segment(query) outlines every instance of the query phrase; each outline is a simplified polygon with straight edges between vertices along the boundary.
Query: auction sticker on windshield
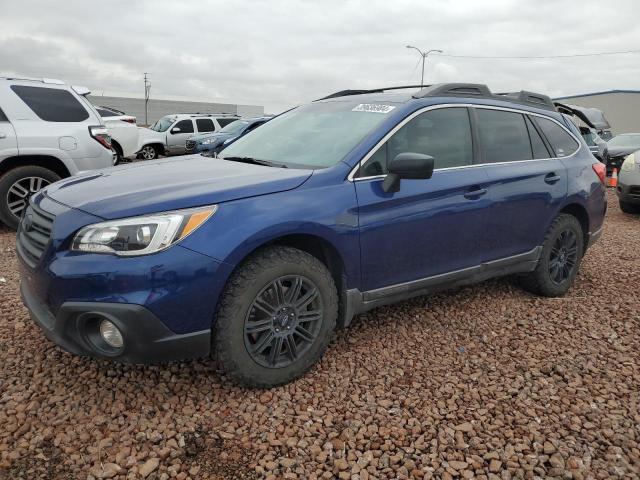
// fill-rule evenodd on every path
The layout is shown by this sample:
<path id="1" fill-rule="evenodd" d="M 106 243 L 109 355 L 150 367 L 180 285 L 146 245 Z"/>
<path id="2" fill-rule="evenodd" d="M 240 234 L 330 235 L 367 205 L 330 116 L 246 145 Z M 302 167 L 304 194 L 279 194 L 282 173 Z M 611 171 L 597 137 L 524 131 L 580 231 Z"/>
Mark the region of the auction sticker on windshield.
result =
<path id="1" fill-rule="evenodd" d="M 351 110 L 357 112 L 366 112 L 381 113 L 385 114 L 391 111 L 396 108 L 395 106 L 379 104 L 359 104 Z"/>

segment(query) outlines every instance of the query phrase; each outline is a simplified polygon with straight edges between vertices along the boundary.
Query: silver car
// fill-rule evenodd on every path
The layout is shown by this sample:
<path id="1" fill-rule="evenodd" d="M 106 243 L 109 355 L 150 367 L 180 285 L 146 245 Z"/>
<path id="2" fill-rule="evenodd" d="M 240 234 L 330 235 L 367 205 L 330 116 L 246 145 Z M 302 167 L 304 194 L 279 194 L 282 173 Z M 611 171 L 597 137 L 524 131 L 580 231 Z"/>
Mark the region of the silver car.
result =
<path id="1" fill-rule="evenodd" d="M 623 162 L 620 170 L 616 192 L 618 196 L 621 210 L 626 213 L 640 213 L 640 150 L 628 155 Z"/>
<path id="2" fill-rule="evenodd" d="M 115 156 L 111 146 L 109 134 L 96 110 L 85 97 L 89 92 L 86 88 L 69 86 L 58 80 L 46 79 L 24 79 L 0 77 L 0 222 L 15 229 L 31 195 L 46 186 L 62 178 L 84 171 L 109 167 L 113 165 Z"/>

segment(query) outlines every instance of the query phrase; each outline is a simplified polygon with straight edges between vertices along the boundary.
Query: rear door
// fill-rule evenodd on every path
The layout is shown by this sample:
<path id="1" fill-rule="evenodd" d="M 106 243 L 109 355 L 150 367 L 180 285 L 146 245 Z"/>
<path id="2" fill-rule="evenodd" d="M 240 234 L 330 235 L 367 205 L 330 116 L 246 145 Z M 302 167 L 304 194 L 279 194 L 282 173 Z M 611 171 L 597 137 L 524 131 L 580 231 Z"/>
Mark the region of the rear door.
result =
<path id="1" fill-rule="evenodd" d="M 2 110 L 0 108 L 0 162 L 4 159 L 18 154 L 18 149 L 15 131 L 12 125 Z"/>
<path id="2" fill-rule="evenodd" d="M 422 279 L 475 266 L 480 263 L 482 239 L 485 230 L 486 212 L 486 175 L 483 168 L 474 166 L 474 153 L 468 108 L 462 106 L 432 109 L 419 114 L 399 129 L 368 158 L 354 178 L 358 202 L 361 250 L 362 288 L 367 291 Z M 401 180 L 399 192 L 385 193 L 382 188 L 388 160 L 403 152 L 428 154 L 435 158 L 435 170 L 432 178 L 424 180 Z"/>
<path id="3" fill-rule="evenodd" d="M 567 192 L 567 173 L 560 159 L 575 153 L 579 145 L 560 124 L 548 118 L 516 111 L 478 107 L 474 109 L 482 157 L 489 183 L 488 198 L 491 203 L 488 218 L 483 257 L 483 261 L 497 260 L 532 251 L 536 247 L 542 244 L 545 233 Z M 542 133 L 542 124 L 561 130 L 568 138 L 569 142 L 558 146 L 554 152 Z"/>
<path id="4" fill-rule="evenodd" d="M 167 132 L 167 147 L 170 154 L 182 154 L 186 153 L 186 145 L 185 147 L 186 140 L 194 134 L 194 125 L 192 119 L 184 119 L 175 123 Z"/>

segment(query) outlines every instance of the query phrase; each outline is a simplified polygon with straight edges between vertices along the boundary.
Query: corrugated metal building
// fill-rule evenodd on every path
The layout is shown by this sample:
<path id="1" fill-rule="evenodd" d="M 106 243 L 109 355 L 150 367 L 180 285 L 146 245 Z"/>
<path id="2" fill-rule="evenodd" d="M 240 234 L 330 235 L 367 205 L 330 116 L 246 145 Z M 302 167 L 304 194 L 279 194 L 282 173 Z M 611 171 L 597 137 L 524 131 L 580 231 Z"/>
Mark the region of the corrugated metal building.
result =
<path id="1" fill-rule="evenodd" d="M 152 124 L 164 115 L 176 113 L 220 113 L 237 114 L 241 116 L 260 116 L 264 114 L 264 106 L 200 102 L 182 101 L 155 99 L 150 99 L 148 105 L 148 124 Z M 145 121 L 145 112 L 144 99 L 123 97 L 101 96 L 89 95 L 88 98 L 95 106 L 102 106 L 111 107 L 136 117 L 138 125 L 144 125 Z"/>
<path id="2" fill-rule="evenodd" d="M 603 111 L 611 126 L 614 135 L 622 133 L 640 133 L 640 90 L 612 90 L 608 91 L 598 92 L 556 98 L 557 101 L 570 104 L 599 109 Z"/>

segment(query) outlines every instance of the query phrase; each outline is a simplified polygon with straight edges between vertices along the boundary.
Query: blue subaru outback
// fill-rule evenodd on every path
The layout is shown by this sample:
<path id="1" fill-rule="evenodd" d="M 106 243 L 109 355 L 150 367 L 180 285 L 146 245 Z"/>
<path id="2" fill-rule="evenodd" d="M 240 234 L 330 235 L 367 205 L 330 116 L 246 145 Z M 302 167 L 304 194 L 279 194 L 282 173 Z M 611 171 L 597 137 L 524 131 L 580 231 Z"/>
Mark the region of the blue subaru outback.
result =
<path id="1" fill-rule="evenodd" d="M 215 355 L 224 371 L 244 385 L 267 387 L 290 381 L 308 370 L 322 355 L 336 326 L 348 326 L 354 316 L 369 309 L 433 291 L 478 282 L 492 277 L 516 274 L 525 289 L 543 296 L 562 296 L 575 280 L 584 253 L 601 234 L 606 206 L 603 165 L 593 157 L 573 123 L 559 114 L 547 96 L 528 92 L 495 94 L 482 84 L 440 84 L 402 94 L 401 89 L 348 90 L 288 111 L 226 148 L 218 160 L 196 156 L 126 165 L 58 181 L 32 197 L 17 234 L 17 250 L 21 261 L 23 301 L 47 337 L 71 353 L 129 362 L 146 363 Z"/>

